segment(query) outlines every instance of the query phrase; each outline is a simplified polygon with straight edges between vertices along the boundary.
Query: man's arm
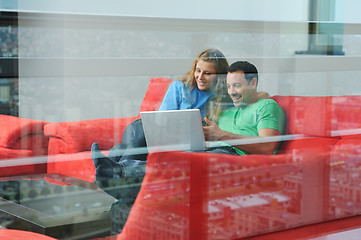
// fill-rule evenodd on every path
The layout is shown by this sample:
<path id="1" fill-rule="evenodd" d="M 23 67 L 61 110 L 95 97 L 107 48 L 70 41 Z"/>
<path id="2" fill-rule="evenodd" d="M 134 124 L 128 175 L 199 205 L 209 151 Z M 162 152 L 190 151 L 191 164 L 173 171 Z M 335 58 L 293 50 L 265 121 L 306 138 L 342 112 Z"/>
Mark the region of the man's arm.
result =
<path id="1" fill-rule="evenodd" d="M 214 141 L 229 140 L 257 138 L 267 137 L 274 136 L 278 136 L 282 134 L 278 130 L 267 128 L 262 129 L 258 131 L 259 136 L 246 136 L 232 133 L 220 129 L 217 124 L 213 122 L 206 119 L 206 121 L 209 126 L 203 127 L 204 134 L 207 141 Z M 253 154 L 273 154 L 279 142 L 266 142 L 264 143 L 257 143 L 238 145 L 233 146 L 246 152 Z"/>

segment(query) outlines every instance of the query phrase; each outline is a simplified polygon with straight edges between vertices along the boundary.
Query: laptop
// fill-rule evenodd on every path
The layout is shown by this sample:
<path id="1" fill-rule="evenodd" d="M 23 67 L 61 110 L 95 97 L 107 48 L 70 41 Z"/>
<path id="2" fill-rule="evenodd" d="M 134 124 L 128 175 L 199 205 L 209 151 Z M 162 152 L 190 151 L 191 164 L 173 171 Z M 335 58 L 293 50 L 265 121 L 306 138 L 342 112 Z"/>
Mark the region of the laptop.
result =
<path id="1" fill-rule="evenodd" d="M 189 151 L 201 151 L 206 149 L 206 145 L 203 131 L 201 118 L 199 109 L 189 109 L 185 110 L 152 111 L 140 112 L 147 145 L 149 151 L 170 151 L 174 150 Z"/>

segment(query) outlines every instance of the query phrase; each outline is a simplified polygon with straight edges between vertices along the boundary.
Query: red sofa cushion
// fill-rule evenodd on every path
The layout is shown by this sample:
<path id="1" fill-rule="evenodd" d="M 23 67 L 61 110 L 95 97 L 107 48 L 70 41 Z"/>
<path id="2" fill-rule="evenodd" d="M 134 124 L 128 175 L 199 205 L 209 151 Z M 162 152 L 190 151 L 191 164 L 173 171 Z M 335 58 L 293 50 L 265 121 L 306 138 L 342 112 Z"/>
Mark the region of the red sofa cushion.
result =
<path id="1" fill-rule="evenodd" d="M 49 144 L 49 154 L 69 153 L 73 153 L 90 150 L 92 143 L 97 142 L 99 143 L 101 149 L 109 149 L 121 142 L 121 138 L 124 130 L 128 125 L 130 123 L 136 119 L 136 117 L 130 117 L 126 118 L 98 119 L 79 121 L 66 122 L 52 123 L 45 126 L 44 131 L 46 136 L 50 137 Z"/>
<path id="2" fill-rule="evenodd" d="M 332 128 L 331 123 L 331 109 L 332 97 L 314 97 L 292 96 L 281 96 L 277 95 L 272 97 L 280 106 L 284 110 L 286 117 L 287 122 L 285 134 L 303 134 L 311 136 L 331 136 L 331 132 Z"/>
<path id="3" fill-rule="evenodd" d="M 0 239 L 22 240 L 56 240 L 56 239 L 45 235 L 28 231 L 19 230 L 7 229 L 0 229 Z"/>
<path id="4" fill-rule="evenodd" d="M 311 96 L 313 97 L 297 97 L 295 101 L 300 105 L 296 106 L 299 112 L 303 113 L 304 125 L 304 134 L 313 136 L 317 136 L 328 137 L 332 135 L 332 128 L 331 123 L 332 115 L 332 97 L 328 96 L 322 97 L 317 97 Z"/>
<path id="5" fill-rule="evenodd" d="M 284 96 L 276 95 L 271 97 L 271 99 L 275 100 L 280 106 L 283 110 L 285 114 L 286 118 L 286 127 L 284 135 L 285 134 L 297 134 L 303 132 L 303 127 L 302 123 L 298 122 L 298 119 L 293 108 L 294 97 L 292 96 Z"/>
<path id="6" fill-rule="evenodd" d="M 47 155 L 48 153 L 48 149 L 49 137 L 45 136 L 42 134 L 30 134 L 32 135 L 27 135 L 20 138 L 16 141 L 12 147 L 14 149 L 25 149 L 30 150 L 32 151 L 34 156 L 41 155 Z"/>
<path id="7" fill-rule="evenodd" d="M 149 85 L 146 93 L 141 105 L 138 117 L 140 117 L 140 112 L 147 111 L 154 111 L 158 110 L 161 104 L 167 90 L 172 80 L 167 78 L 152 78 Z"/>
<path id="8" fill-rule="evenodd" d="M 337 143 L 332 150 L 331 155 L 332 153 L 332 160 L 335 162 L 341 161 L 345 161 L 356 160 L 360 158 L 361 150 L 361 143 L 360 139 L 344 138 L 346 139 L 342 139 L 339 141 Z"/>
<path id="9" fill-rule="evenodd" d="M 332 124 L 335 135 L 339 135 L 343 138 L 347 139 L 348 138 L 353 138 L 360 139 L 361 137 L 361 96 L 350 95 L 348 96 L 341 96 L 333 97 L 332 102 Z"/>
<path id="10" fill-rule="evenodd" d="M 7 148 L 20 149 L 28 149 L 34 151 L 35 154 L 47 154 L 47 146 L 48 138 L 44 137 L 43 130 L 44 132 L 44 127 L 48 122 L 37 120 L 28 119 L 5 115 L 0 115 L 0 146 Z M 36 139 L 36 142 L 32 141 Z"/>
<path id="11" fill-rule="evenodd" d="M 319 136 L 323 137 L 338 136 L 342 138 L 360 138 L 361 134 L 361 108 L 359 107 L 361 104 L 361 96 L 306 96 L 279 96 L 277 95 L 272 97 L 281 107 L 285 112 L 287 120 L 286 134 L 303 134 L 311 136 Z"/>

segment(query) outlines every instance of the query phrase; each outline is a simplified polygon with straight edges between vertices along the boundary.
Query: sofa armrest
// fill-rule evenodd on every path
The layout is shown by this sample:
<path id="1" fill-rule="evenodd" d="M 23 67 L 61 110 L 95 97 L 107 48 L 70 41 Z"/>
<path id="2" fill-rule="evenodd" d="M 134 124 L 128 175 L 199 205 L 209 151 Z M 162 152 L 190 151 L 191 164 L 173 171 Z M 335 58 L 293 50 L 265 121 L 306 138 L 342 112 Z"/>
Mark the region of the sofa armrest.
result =
<path id="1" fill-rule="evenodd" d="M 49 123 L 44 121 L 38 120 L 28 119 L 11 116 L 5 115 L 0 115 L 0 146 L 7 148 L 16 148 L 31 149 L 29 148 L 24 148 L 25 145 L 28 146 L 28 144 L 22 144 L 21 141 L 26 139 L 26 137 L 34 135 L 43 135 L 44 126 Z"/>
<path id="2" fill-rule="evenodd" d="M 124 130 L 128 125 L 130 123 L 136 119 L 136 117 L 127 117 L 123 118 L 96 119 L 80 121 L 76 121 L 53 123 L 46 125 L 44 129 L 44 132 L 46 136 L 50 137 L 48 152 L 48 154 L 73 153 L 90 150 L 92 143 L 97 142 L 99 143 L 101 149 L 110 149 L 116 144 L 120 143 Z"/>
<path id="3" fill-rule="evenodd" d="M 202 239 L 205 235 L 212 239 L 230 239 L 244 237 L 251 234 L 271 230 L 269 229 L 255 229 L 251 232 L 239 231 L 244 223 L 237 218 L 253 210 L 261 212 L 272 210 L 272 195 L 263 192 L 274 192 L 278 199 L 282 197 L 276 194 L 283 187 L 279 177 L 288 174 L 293 167 L 292 156 L 288 154 L 280 155 L 257 155 L 239 156 L 209 153 L 175 152 L 164 152 L 150 153 L 147 160 L 146 173 L 139 192 L 122 231 L 118 236 L 117 240 L 130 239 Z M 174 229 L 174 225 L 178 228 L 175 233 L 167 230 Z"/>

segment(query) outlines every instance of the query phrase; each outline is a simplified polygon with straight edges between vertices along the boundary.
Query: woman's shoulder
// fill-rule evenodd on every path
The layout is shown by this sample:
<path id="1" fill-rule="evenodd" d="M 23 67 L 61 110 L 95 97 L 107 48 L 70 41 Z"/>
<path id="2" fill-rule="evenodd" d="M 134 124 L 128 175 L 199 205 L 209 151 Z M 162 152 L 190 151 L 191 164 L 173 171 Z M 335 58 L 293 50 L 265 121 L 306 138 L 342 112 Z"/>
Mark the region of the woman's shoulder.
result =
<path id="1" fill-rule="evenodd" d="M 171 83 L 170 88 L 171 89 L 174 91 L 182 92 L 186 93 L 190 93 L 191 92 L 189 88 L 185 83 L 180 80 L 175 80 Z"/>
<path id="2" fill-rule="evenodd" d="M 259 103 L 259 107 L 261 108 L 276 109 L 282 110 L 282 109 L 276 101 L 272 99 L 262 99 L 257 103 Z"/>
<path id="3" fill-rule="evenodd" d="M 175 80 L 171 82 L 171 86 L 181 88 L 181 87 L 185 87 L 185 84 L 180 80 Z"/>
<path id="4" fill-rule="evenodd" d="M 258 101 L 257 103 L 261 105 L 267 105 L 272 104 L 270 105 L 276 104 L 277 106 L 277 102 L 272 99 L 268 98 L 266 99 L 262 99 L 258 100 Z"/>

